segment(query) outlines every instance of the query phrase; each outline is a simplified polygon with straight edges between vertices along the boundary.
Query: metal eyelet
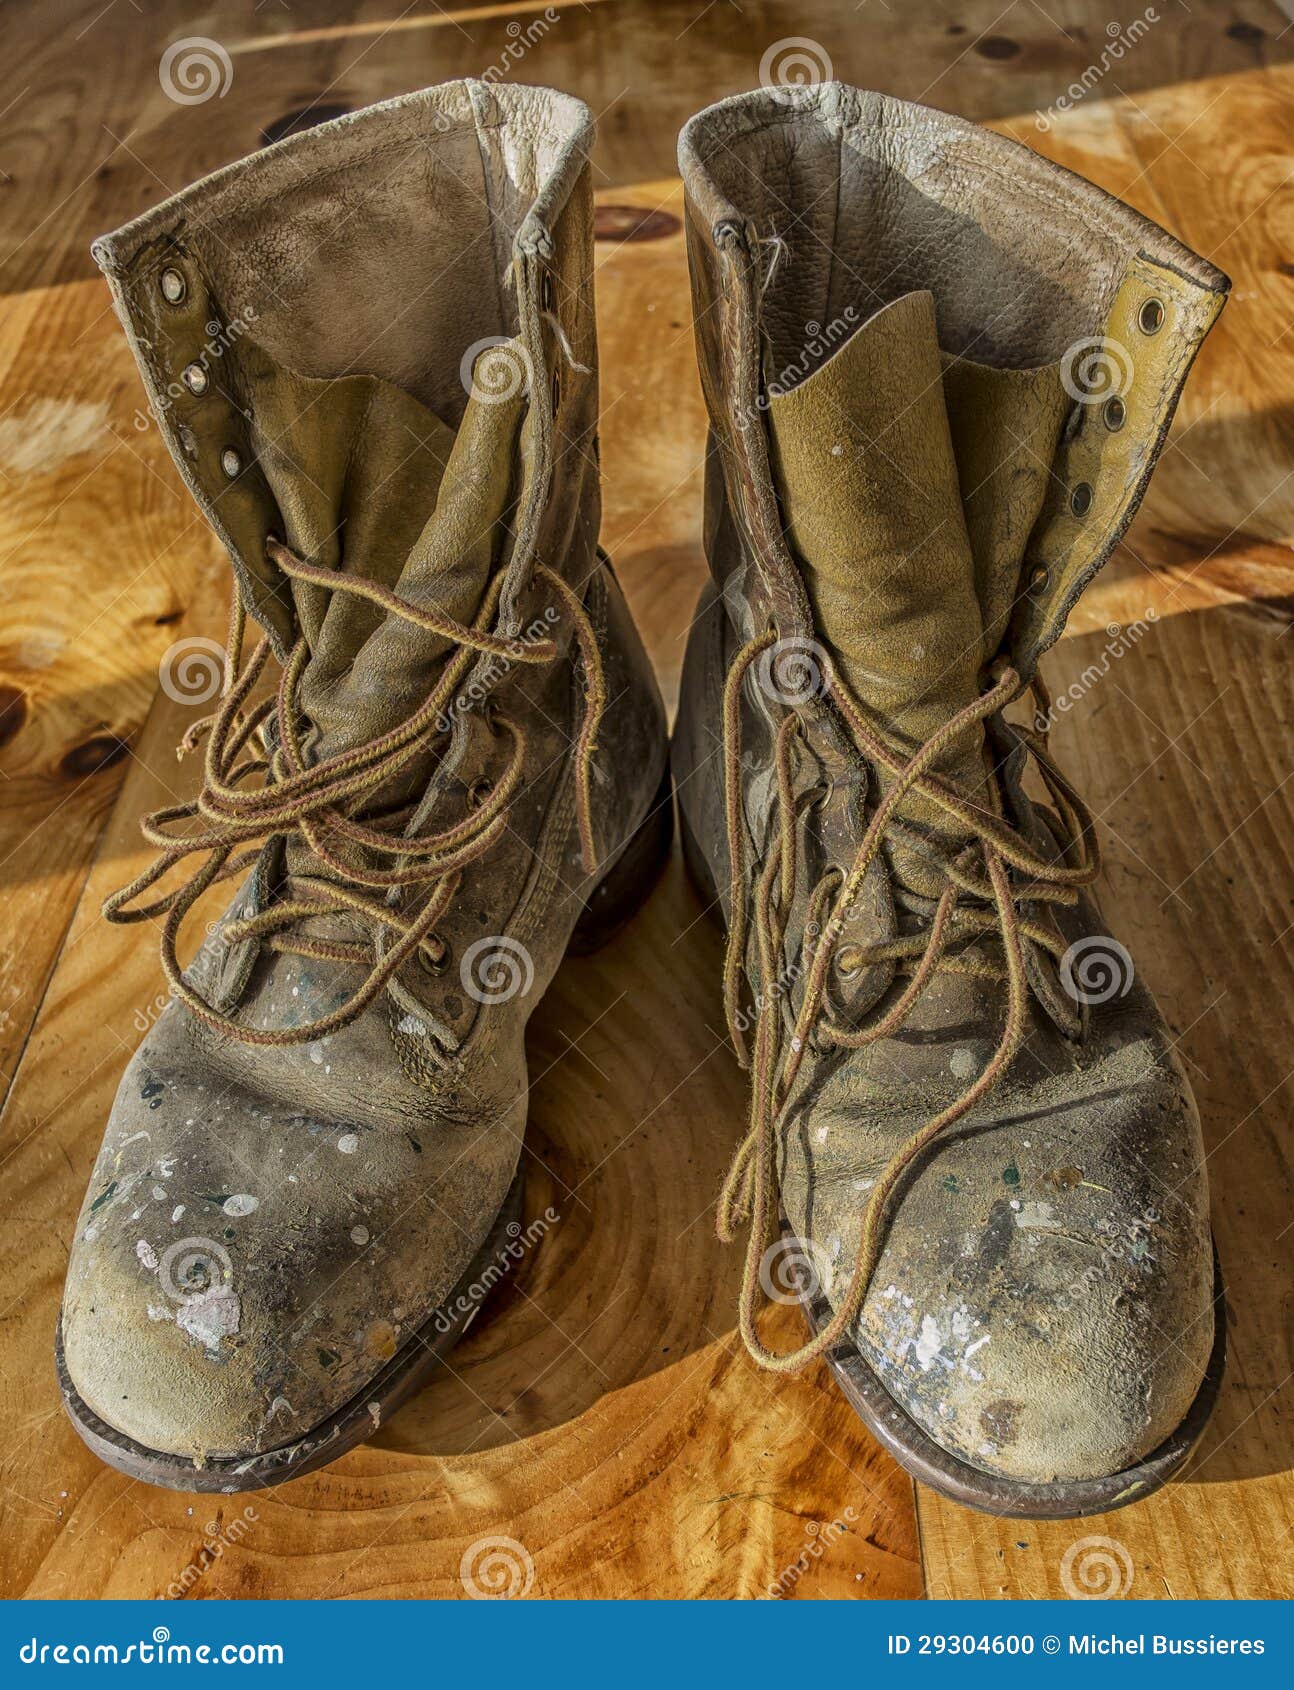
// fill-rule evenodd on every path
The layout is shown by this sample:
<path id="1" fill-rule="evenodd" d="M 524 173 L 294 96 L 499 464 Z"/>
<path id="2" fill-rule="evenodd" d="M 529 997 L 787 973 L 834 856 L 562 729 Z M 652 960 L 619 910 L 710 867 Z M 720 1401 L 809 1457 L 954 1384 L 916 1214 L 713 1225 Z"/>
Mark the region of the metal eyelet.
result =
<path id="1" fill-rule="evenodd" d="M 450 946 L 439 934 L 429 934 L 429 939 L 439 943 L 441 949 L 439 957 L 432 957 L 425 948 L 419 948 L 418 955 L 420 966 L 429 975 L 437 978 L 443 976 L 448 969 L 452 954 Z"/>
<path id="2" fill-rule="evenodd" d="M 1166 310 L 1162 301 L 1153 297 L 1143 302 L 1138 315 L 1138 325 L 1144 335 L 1151 336 L 1159 332 L 1165 320 Z"/>
<path id="3" fill-rule="evenodd" d="M 552 377 L 550 393 L 552 414 L 556 417 L 560 408 L 562 390 L 560 371 L 554 370 Z"/>
<path id="4" fill-rule="evenodd" d="M 1049 569 L 1044 566 L 1038 566 L 1032 573 L 1029 584 L 1030 592 L 1040 592 L 1047 586 L 1049 579 Z"/>
<path id="5" fill-rule="evenodd" d="M 209 385 L 208 371 L 199 363 L 191 363 L 183 370 L 181 378 L 184 384 L 194 396 L 201 397 L 207 392 Z"/>
<path id="6" fill-rule="evenodd" d="M 187 291 L 187 282 L 182 272 L 173 267 L 167 267 L 161 271 L 159 278 L 159 290 L 167 303 L 173 306 L 179 305 L 185 298 Z"/>
<path id="7" fill-rule="evenodd" d="M 864 953 L 859 945 L 847 944 L 835 952 L 834 962 L 836 970 L 843 980 L 851 980 L 857 977 L 863 970 L 865 963 Z"/>
<path id="8" fill-rule="evenodd" d="M 1116 432 L 1122 429 L 1126 420 L 1126 407 L 1122 398 L 1117 395 L 1113 395 L 1104 403 L 1102 415 L 1106 428 L 1112 432 Z"/>
<path id="9" fill-rule="evenodd" d="M 1075 517 L 1080 519 L 1086 516 L 1092 507 L 1093 499 L 1093 490 L 1091 484 L 1086 482 L 1080 482 L 1072 489 L 1070 497 L 1070 510 Z"/>
<path id="10" fill-rule="evenodd" d="M 468 808 L 475 810 L 480 808 L 494 790 L 494 781 L 486 777 L 482 777 L 472 783 L 468 790 L 467 797 Z"/>
<path id="11" fill-rule="evenodd" d="M 222 470 L 229 480 L 235 480 L 241 472 L 243 466 L 240 454 L 233 447 L 227 447 L 221 453 L 220 462 Z"/>
<path id="12" fill-rule="evenodd" d="M 554 309 L 555 293 L 551 272 L 545 270 L 542 275 L 540 292 L 542 310 L 550 312 Z"/>

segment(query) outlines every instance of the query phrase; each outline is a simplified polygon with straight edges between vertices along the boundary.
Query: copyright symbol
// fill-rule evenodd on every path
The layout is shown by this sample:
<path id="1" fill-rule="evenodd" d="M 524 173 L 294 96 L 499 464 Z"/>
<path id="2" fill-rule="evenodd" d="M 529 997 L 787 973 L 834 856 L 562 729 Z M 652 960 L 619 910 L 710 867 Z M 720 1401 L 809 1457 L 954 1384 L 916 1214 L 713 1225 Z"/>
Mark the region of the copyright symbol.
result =
<path id="1" fill-rule="evenodd" d="M 1042 1641 L 1042 1647 L 1045 1654 L 1052 1655 L 1059 1653 L 1061 1646 L 1060 1639 L 1054 1635 L 1046 1635 Z"/>

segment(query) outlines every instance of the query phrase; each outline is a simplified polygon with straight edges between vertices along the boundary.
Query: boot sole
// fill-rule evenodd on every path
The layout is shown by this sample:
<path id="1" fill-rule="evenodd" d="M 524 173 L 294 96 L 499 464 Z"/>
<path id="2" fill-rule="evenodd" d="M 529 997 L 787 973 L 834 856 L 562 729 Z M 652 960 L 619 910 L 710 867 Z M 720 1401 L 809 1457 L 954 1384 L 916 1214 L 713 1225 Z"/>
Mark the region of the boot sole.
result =
<path id="1" fill-rule="evenodd" d="M 1113 1511 L 1149 1496 L 1181 1469 L 1198 1443 L 1216 1404 L 1226 1361 L 1225 1285 L 1214 1245 L 1214 1339 L 1208 1366 L 1194 1401 L 1180 1425 L 1154 1451 L 1122 1471 L 1100 1478 L 1032 1483 L 999 1477 L 958 1458 L 930 1437 L 892 1395 L 857 1347 L 843 1343 L 823 1357 L 846 1400 L 876 1439 L 916 1480 L 962 1506 L 994 1516 L 1031 1519 L 1076 1518 Z M 711 919 L 721 929 L 727 929 L 713 877 L 680 805 L 679 828 L 686 870 Z M 792 1266 L 798 1300 L 814 1336 L 831 1320 L 832 1306 L 803 1264 Z M 790 1241 L 795 1236 L 784 1214 L 779 1214 L 781 1236 Z"/>
<path id="2" fill-rule="evenodd" d="M 99 1417 L 80 1396 L 67 1370 L 60 1317 L 55 1339 L 55 1361 L 64 1407 L 79 1436 L 102 1461 L 137 1480 L 171 1490 L 228 1494 L 279 1484 L 326 1466 L 363 1441 L 426 1382 L 478 1316 L 494 1285 L 507 1274 L 521 1225 L 525 1167 L 520 1167 L 482 1245 L 453 1291 L 362 1390 L 342 1408 L 295 1442 L 261 1453 L 208 1459 L 200 1466 L 187 1457 L 156 1450 L 135 1441 Z M 586 955 L 596 951 L 625 926 L 649 896 L 668 859 L 673 835 L 672 788 L 667 764 L 660 786 L 643 821 L 587 900 L 566 954 Z"/>

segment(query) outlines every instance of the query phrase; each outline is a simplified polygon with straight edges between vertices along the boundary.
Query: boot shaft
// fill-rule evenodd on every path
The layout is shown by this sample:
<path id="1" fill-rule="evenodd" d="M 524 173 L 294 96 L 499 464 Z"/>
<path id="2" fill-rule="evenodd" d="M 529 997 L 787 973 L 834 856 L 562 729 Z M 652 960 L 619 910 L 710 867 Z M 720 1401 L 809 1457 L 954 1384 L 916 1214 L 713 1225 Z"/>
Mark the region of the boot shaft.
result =
<path id="1" fill-rule="evenodd" d="M 894 479 L 911 471 L 902 442 L 942 366 L 947 458 L 961 482 L 961 512 L 932 503 L 930 529 L 959 516 L 968 572 L 910 561 L 905 612 L 959 623 L 933 681 L 960 704 L 976 671 L 1003 653 L 1027 682 L 1076 601 L 1136 512 L 1194 354 L 1225 300 L 1226 277 L 1138 213 L 1013 142 L 960 120 L 880 95 L 833 84 L 763 91 L 725 101 L 691 119 L 680 139 L 699 356 L 712 430 L 712 468 L 722 479 L 710 496 L 710 560 L 721 577 L 737 560 L 718 535 L 727 528 L 751 565 L 744 590 L 752 605 L 746 634 L 772 620 L 784 639 L 814 635 L 813 575 L 783 500 L 801 491 L 778 415 L 834 363 L 855 357 L 888 316 L 928 294 L 934 322 L 909 325 L 883 361 L 893 371 L 897 351 L 909 362 L 897 390 L 847 422 L 873 439 L 895 424 Z M 864 547 L 855 560 L 858 598 L 875 590 Z M 911 691 L 931 686 L 920 656 L 909 655 Z"/>
<path id="2" fill-rule="evenodd" d="M 594 452 L 598 387 L 592 289 L 591 117 L 580 101 L 549 91 L 459 82 L 400 98 L 293 137 L 211 176 L 95 244 L 166 442 L 198 506 L 227 546 L 244 601 L 282 659 L 300 636 L 311 649 L 302 698 L 312 716 L 360 712 L 370 732 L 387 729 L 422 695 L 444 642 L 383 617 L 369 604 L 286 579 L 265 550 L 272 535 L 317 564 L 361 575 L 464 621 L 472 616 L 487 578 L 516 558 L 500 592 L 499 630 L 520 635 L 529 621 L 520 602 L 527 560 L 538 551 L 578 585 L 592 568 L 600 505 Z M 336 719 L 323 722 L 324 740 L 342 735 Z"/>

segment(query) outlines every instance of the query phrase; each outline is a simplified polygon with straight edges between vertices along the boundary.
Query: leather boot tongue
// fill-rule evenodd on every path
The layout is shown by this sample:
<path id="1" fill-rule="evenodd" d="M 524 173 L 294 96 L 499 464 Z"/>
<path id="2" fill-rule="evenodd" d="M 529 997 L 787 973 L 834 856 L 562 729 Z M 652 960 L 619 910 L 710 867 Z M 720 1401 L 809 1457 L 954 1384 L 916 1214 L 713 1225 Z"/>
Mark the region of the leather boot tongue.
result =
<path id="1" fill-rule="evenodd" d="M 435 609 L 464 624 L 471 623 L 492 573 L 499 566 L 520 475 L 524 398 L 519 392 L 498 399 L 475 387 L 455 431 L 404 390 L 368 375 L 322 382 L 270 364 L 256 384 L 256 454 L 279 503 L 288 545 L 308 560 L 380 583 L 416 605 Z M 315 731 L 308 749 L 318 758 L 366 743 L 407 719 L 429 695 L 450 649 L 446 640 L 351 594 L 295 582 L 292 591 L 300 627 L 310 652 L 299 692 L 300 707 Z"/>
<path id="2" fill-rule="evenodd" d="M 899 299 L 877 313 L 806 380 L 768 400 L 772 459 L 788 539 L 799 560 L 819 637 L 827 644 L 847 683 L 883 737 L 900 755 L 907 756 L 980 694 L 985 632 L 944 395 L 933 295 L 920 291 Z M 990 804 L 982 728 L 976 726 L 947 748 L 935 766 L 983 804 Z M 961 837 L 956 822 L 929 800 L 913 793 L 901 805 L 902 818 L 948 847 Z M 935 894 L 944 881 L 934 864 L 898 849 L 894 864 L 912 889 Z"/>

